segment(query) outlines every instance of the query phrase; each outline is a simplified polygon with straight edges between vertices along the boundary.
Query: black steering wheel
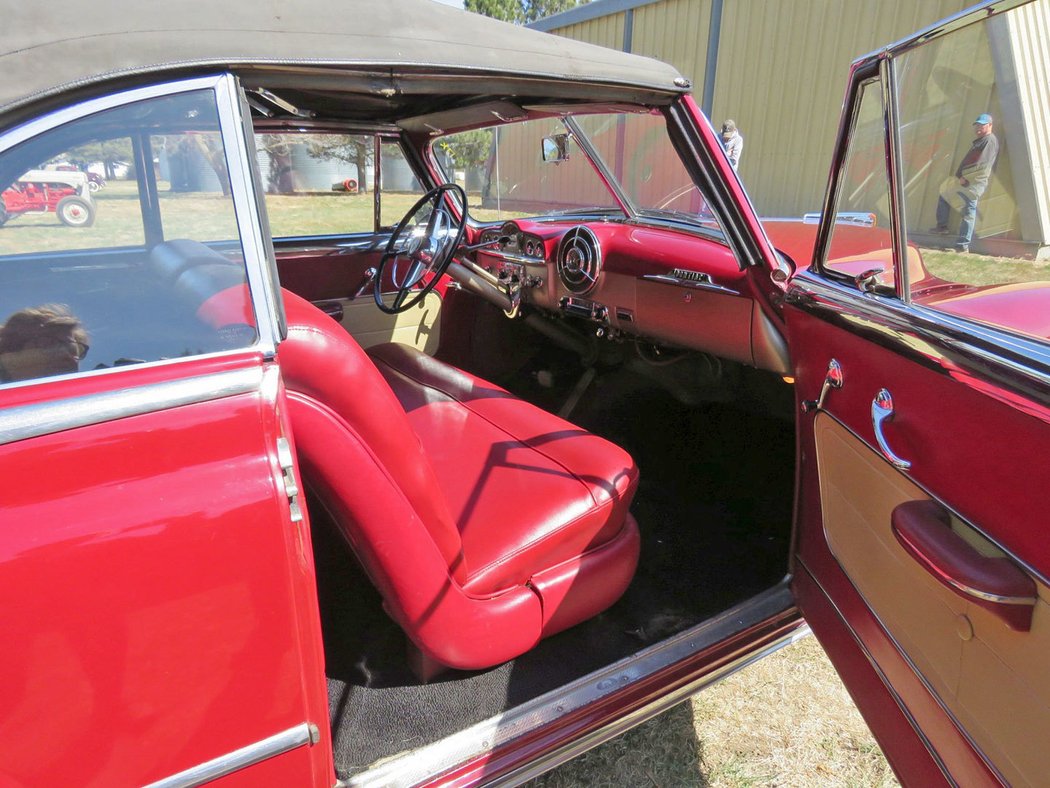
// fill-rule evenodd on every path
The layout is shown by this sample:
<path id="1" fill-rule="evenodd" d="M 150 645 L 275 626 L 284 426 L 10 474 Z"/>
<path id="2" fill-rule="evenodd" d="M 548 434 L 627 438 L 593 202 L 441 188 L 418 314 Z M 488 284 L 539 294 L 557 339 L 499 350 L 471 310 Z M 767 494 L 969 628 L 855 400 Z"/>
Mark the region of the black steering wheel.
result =
<path id="1" fill-rule="evenodd" d="M 449 265 L 462 239 L 466 220 L 466 194 L 459 185 L 451 183 L 441 185 L 430 190 L 408 211 L 396 228 L 379 263 L 375 281 L 374 298 L 379 309 L 388 314 L 395 314 L 412 308 L 432 290 Z M 387 281 L 388 271 L 395 288 L 392 303 L 388 304 L 382 291 L 383 283 Z M 462 215 L 458 216 L 450 209 L 446 193 L 458 194 Z"/>

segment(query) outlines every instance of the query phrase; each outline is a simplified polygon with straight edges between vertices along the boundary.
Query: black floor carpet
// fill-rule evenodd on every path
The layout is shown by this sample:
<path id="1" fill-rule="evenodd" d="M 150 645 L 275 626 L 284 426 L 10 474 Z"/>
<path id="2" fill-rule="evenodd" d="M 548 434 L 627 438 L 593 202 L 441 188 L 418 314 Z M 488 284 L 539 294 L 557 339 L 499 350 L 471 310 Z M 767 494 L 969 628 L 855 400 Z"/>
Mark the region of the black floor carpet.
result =
<path id="1" fill-rule="evenodd" d="M 635 457 L 642 475 L 633 510 L 643 535 L 640 567 L 625 596 L 604 614 L 545 641 L 530 653 L 492 670 L 474 673 L 451 672 L 420 686 L 407 667 L 404 636 L 383 612 L 378 595 L 363 577 L 339 537 L 317 517 L 315 538 L 337 773 L 345 777 L 386 756 L 424 745 L 539 695 L 693 625 L 778 582 L 786 572 L 794 471 L 793 427 L 790 423 L 724 404 L 684 406 L 645 381 L 622 371 L 596 377 L 571 420 L 624 446 Z M 528 391 L 532 378 L 521 378 L 520 394 L 536 400 L 555 395 L 547 379 L 539 391 Z"/>

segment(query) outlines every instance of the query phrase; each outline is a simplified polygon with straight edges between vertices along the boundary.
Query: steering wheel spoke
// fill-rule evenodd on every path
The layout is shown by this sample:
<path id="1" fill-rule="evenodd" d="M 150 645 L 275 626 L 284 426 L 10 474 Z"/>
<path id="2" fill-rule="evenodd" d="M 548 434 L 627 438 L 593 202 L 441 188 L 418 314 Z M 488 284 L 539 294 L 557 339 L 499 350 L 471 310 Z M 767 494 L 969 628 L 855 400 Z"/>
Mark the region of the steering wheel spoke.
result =
<path id="1" fill-rule="evenodd" d="M 389 314 L 403 312 L 413 307 L 433 289 L 450 264 L 463 236 L 466 219 L 466 195 L 458 184 L 444 184 L 429 191 L 406 213 L 389 240 L 379 264 L 375 284 L 375 301 L 379 309 Z M 446 203 L 446 194 L 451 192 L 459 195 L 464 214 L 457 218 Z M 392 281 L 396 289 L 389 305 L 382 291 L 382 283 L 388 280 Z"/>

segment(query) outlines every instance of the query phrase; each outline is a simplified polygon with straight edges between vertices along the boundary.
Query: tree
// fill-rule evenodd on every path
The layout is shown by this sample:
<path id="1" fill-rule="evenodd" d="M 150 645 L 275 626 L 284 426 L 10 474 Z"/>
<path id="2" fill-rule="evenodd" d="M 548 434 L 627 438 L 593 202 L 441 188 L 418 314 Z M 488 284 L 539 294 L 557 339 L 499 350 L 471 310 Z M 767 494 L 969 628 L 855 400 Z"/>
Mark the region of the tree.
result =
<path id="1" fill-rule="evenodd" d="M 103 162 L 106 179 L 113 179 L 115 175 L 114 169 L 116 165 L 130 163 L 133 159 L 132 144 L 130 138 L 122 137 L 85 144 L 71 149 L 62 157 L 75 164 L 85 171 L 89 165 L 98 162 Z"/>
<path id="2" fill-rule="evenodd" d="M 356 165 L 358 186 L 361 191 L 368 191 L 367 174 L 368 167 L 372 165 L 374 158 L 374 138 L 366 135 L 313 135 L 308 143 L 308 149 L 312 157 L 319 159 L 335 159 Z"/>
<path id="3" fill-rule="evenodd" d="M 455 167 L 464 169 L 481 165 L 486 161 L 492 152 L 493 142 L 493 132 L 490 128 L 472 131 L 463 132 L 445 137 L 438 142 L 439 149 L 449 157 Z"/>
<path id="4" fill-rule="evenodd" d="M 580 0 L 464 0 L 464 9 L 497 19 L 518 24 L 527 24 L 548 16 L 573 8 L 580 4 Z"/>
<path id="5" fill-rule="evenodd" d="M 294 193 L 295 187 L 292 175 L 291 150 L 292 135 L 276 134 L 262 134 L 256 137 L 258 147 L 265 151 L 268 156 L 267 192 L 273 194 L 289 194 Z"/>

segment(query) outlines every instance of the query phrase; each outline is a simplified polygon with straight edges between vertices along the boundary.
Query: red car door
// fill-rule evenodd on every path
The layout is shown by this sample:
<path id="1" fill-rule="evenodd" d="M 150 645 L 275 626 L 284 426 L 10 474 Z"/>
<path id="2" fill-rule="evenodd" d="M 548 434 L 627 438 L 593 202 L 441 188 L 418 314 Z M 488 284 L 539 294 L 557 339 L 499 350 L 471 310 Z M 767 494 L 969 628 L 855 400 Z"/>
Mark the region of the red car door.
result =
<path id="1" fill-rule="evenodd" d="M 229 784 L 330 786 L 334 782 L 312 554 L 299 494 L 279 372 L 272 360 L 279 318 L 268 302 L 255 199 L 244 175 L 247 149 L 235 81 L 223 76 L 145 88 L 84 103 L 57 116 L 45 116 L 0 138 L 0 170 L 14 172 L 75 149 L 88 156 L 105 146 L 131 158 L 138 177 L 114 181 L 98 207 L 100 221 L 92 230 L 69 229 L 52 220 L 0 239 L 0 510 L 0 626 L 5 642 L 0 683 L 0 781 L 5 785 L 189 785 L 226 775 Z M 198 301 L 220 294 L 225 317 L 217 323 Z M 205 154 L 225 151 L 228 170 L 207 170 Z"/>
<path id="2" fill-rule="evenodd" d="M 908 784 L 1042 784 L 1049 773 L 1050 682 L 1046 668 L 1050 644 L 1050 523 L 1043 495 L 1050 486 L 1050 329 L 1050 285 L 1037 265 L 1022 260 L 1047 242 L 1046 228 L 1028 219 L 1029 195 L 1046 190 L 1025 141 L 1046 137 L 1046 103 L 1031 111 L 1030 100 L 1048 63 L 1044 53 L 1025 52 L 1026 36 L 1047 18 L 1048 6 L 1041 3 L 998 14 L 981 12 L 935 28 L 854 66 L 814 264 L 793 279 L 786 312 L 797 377 L 800 484 L 793 588 L 804 614 L 839 670 L 899 776 Z M 998 151 L 986 173 L 960 165 L 981 146 L 986 117 L 1011 119 L 996 127 Z M 976 206 L 967 228 L 967 201 L 953 196 L 967 188 Z"/>

